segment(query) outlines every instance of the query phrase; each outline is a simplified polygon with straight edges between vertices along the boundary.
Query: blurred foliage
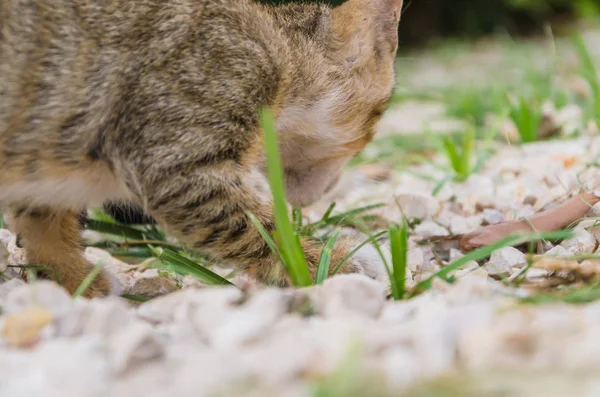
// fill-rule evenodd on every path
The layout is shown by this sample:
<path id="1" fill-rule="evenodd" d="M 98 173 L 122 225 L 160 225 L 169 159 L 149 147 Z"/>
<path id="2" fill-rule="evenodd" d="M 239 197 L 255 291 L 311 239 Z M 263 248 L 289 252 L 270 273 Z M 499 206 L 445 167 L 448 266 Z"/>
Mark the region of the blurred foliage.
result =
<path id="1" fill-rule="evenodd" d="M 493 33 L 502 32 L 518 35 L 523 35 L 539 33 L 547 23 L 560 24 L 580 16 L 590 17 L 600 14 L 600 0 L 405 0 L 403 19 L 399 30 L 401 46 L 413 46 L 434 38 L 454 36 L 463 37 L 471 37 Z M 299 0 L 262 0 L 269 2 L 281 3 L 290 2 Z M 321 0 L 333 4 L 340 4 L 345 0 Z"/>

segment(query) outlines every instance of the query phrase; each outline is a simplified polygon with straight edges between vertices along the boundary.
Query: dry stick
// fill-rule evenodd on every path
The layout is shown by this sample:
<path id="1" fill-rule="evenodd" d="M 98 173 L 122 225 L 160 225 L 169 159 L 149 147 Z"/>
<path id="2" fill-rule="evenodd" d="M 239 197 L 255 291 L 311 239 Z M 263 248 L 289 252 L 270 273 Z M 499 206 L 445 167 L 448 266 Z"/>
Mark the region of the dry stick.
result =
<path id="1" fill-rule="evenodd" d="M 521 232 L 531 232 L 533 228 L 540 232 L 549 232 L 563 229 L 578 220 L 585 216 L 592 206 L 600 202 L 600 198 L 592 193 L 585 193 L 572 198 L 561 204 L 551 209 L 535 215 L 525 220 L 517 220 L 484 227 L 474 232 L 461 236 L 459 242 L 460 248 L 465 251 L 469 251 L 479 247 L 492 244 L 510 235 Z"/>

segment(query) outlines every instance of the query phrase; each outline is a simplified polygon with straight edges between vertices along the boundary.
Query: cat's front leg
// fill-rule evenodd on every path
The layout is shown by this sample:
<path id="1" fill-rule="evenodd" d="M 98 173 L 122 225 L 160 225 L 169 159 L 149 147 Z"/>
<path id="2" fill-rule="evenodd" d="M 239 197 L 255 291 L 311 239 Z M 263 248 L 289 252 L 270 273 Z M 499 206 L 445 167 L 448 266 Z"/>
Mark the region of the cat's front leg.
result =
<path id="1" fill-rule="evenodd" d="M 162 166 L 157 164 L 140 169 L 141 200 L 146 203 L 148 212 L 172 233 L 198 250 L 222 262 L 234 264 L 262 282 L 283 286 L 290 284 L 288 275 L 247 214 L 252 213 L 260 222 L 265 230 L 271 234 L 275 229 L 270 192 L 264 190 L 265 183 L 258 183 L 256 173 L 247 171 L 233 161 L 220 163 L 217 167 L 188 167 L 178 168 L 171 165 Z M 340 268 L 339 273 L 362 273 L 381 280 L 383 265 L 371 250 L 366 246 Z M 302 244 L 311 276 L 314 280 L 322 248 L 321 243 L 313 239 L 303 239 Z M 330 274 L 355 245 L 349 242 L 340 241 L 333 250 Z"/>

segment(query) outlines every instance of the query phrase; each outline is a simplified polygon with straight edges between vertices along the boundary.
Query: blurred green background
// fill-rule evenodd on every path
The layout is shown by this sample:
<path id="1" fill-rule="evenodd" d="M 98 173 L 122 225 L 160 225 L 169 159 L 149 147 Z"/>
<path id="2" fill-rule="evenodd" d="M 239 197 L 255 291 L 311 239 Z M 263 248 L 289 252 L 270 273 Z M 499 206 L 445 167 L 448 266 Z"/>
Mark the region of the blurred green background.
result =
<path id="1" fill-rule="evenodd" d="M 600 0 L 405 0 L 405 10 L 399 31 L 400 43 L 401 47 L 412 47 L 440 37 L 451 37 L 470 38 L 495 33 L 507 33 L 513 35 L 530 35 L 542 32 L 544 27 L 549 23 L 558 31 L 577 18 L 597 15 L 600 10 Z M 286 2 L 298 0 L 264 0 L 272 2 Z M 329 3 L 338 4 L 345 0 L 330 0 Z"/>

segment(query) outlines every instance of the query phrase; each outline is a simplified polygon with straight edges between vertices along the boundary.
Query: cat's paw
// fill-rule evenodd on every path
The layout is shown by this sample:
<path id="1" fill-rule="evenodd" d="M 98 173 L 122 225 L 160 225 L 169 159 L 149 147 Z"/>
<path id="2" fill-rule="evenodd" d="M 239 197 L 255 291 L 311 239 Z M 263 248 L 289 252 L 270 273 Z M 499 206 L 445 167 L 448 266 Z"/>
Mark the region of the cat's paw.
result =
<path id="1" fill-rule="evenodd" d="M 352 266 L 357 273 L 365 275 L 375 280 L 386 283 L 389 282 L 389 278 L 386 269 L 385 265 L 380 254 L 375 247 L 368 243 L 356 252 L 351 259 Z M 384 246 L 380 246 L 381 253 L 385 258 L 388 264 L 391 264 L 391 252 Z"/>

